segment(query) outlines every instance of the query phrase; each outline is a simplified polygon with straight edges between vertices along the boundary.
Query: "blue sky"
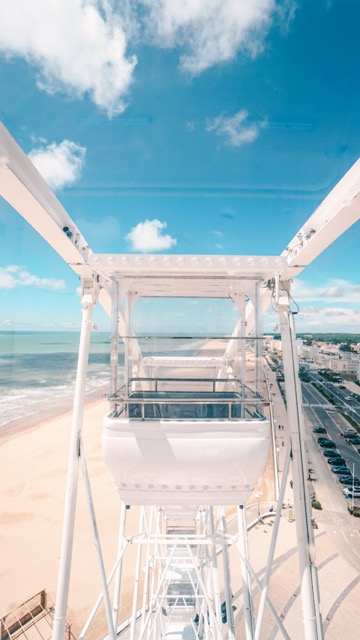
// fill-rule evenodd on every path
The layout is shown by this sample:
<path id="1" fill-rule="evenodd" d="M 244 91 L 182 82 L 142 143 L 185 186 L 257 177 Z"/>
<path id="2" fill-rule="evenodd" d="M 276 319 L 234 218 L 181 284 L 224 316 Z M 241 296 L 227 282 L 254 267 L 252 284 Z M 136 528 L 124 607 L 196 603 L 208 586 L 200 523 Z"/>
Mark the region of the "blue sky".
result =
<path id="1" fill-rule="evenodd" d="M 280 254 L 292 237 L 360 155 L 360 83 L 358 62 L 360 17 L 359 0 L 145 0 L 122 2 L 115 0 L 39 0 L 35 2 L 0 0 L 0 118 L 42 173 L 95 252 L 158 252 L 213 254 Z M 4 201 L 0 202 L 0 329 L 76 329 L 80 322 L 78 279 L 45 242 Z M 301 310 L 297 317 L 298 331 L 360 331 L 360 226 L 358 222 L 296 279 L 293 294 Z M 99 308 L 96 317 L 100 328 L 108 329 L 107 318 Z M 219 314 L 215 303 L 206 304 L 210 317 Z M 272 330 L 275 318 L 268 314 L 265 329 Z"/>

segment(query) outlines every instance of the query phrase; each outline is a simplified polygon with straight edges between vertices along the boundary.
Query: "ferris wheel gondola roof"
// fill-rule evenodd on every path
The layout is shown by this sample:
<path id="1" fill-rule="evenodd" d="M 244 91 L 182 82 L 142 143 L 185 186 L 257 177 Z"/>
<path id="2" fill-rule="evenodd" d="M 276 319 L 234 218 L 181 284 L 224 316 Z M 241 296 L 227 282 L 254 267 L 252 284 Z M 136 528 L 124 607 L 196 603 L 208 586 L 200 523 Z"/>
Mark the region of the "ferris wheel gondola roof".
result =
<path id="1" fill-rule="evenodd" d="M 338 237 L 360 218 L 360 159 L 355 163 L 329 194 L 289 243 L 280 256 L 174 255 L 94 254 L 79 229 L 35 167 L 1 122 L 0 124 L 0 193 L 38 232 L 73 270 L 83 278 L 91 279 L 95 277 L 100 286 L 99 301 L 109 314 L 111 303 L 110 282 L 120 278 L 127 281 L 127 288 L 131 279 L 137 279 L 136 291 L 141 295 L 154 295 L 185 296 L 192 291 L 195 295 L 224 297 L 240 290 L 240 280 L 256 279 L 266 281 L 276 277 L 282 280 L 290 279 L 298 274 Z M 264 306 L 270 302 L 269 289 L 263 288 Z"/>

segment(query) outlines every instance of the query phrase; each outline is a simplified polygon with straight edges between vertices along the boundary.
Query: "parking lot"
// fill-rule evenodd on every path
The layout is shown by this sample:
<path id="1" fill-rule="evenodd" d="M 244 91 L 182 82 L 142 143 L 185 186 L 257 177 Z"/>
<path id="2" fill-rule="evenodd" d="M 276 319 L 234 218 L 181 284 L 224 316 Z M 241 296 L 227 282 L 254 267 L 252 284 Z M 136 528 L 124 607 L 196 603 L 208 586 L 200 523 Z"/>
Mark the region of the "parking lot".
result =
<path id="1" fill-rule="evenodd" d="M 346 509 L 348 500 L 356 506 L 360 507 L 360 499 L 357 494 L 353 499 L 351 494 L 353 481 L 339 481 L 346 476 L 355 476 L 355 484 L 360 483 L 360 460 L 359 445 L 356 439 L 352 445 L 351 434 L 356 431 L 334 406 L 310 383 L 302 383 L 304 411 L 308 434 L 315 443 L 314 459 L 312 465 L 316 475 L 320 471 L 330 491 L 339 493 L 344 501 L 343 505 Z M 345 468 L 343 474 L 332 472 L 332 467 L 341 465 Z M 328 462 L 337 455 L 339 464 L 335 465 Z M 320 437 L 329 439 L 328 444 L 324 443 L 319 442 Z M 351 495 L 346 498 L 344 494 L 345 487 Z M 325 433 L 314 432 L 314 429 L 319 430 L 325 429 Z M 324 469 L 326 474 L 324 478 Z"/>

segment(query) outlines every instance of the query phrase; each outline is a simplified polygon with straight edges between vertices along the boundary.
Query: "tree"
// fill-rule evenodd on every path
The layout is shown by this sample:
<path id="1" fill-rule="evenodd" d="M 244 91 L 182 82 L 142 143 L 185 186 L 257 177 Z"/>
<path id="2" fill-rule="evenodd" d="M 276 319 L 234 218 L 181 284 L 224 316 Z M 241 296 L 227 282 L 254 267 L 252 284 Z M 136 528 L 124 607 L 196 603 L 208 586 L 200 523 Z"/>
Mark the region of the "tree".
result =
<path id="1" fill-rule="evenodd" d="M 339 351 L 346 352 L 353 352 L 353 350 L 351 346 L 347 343 L 341 343 L 339 347 Z"/>

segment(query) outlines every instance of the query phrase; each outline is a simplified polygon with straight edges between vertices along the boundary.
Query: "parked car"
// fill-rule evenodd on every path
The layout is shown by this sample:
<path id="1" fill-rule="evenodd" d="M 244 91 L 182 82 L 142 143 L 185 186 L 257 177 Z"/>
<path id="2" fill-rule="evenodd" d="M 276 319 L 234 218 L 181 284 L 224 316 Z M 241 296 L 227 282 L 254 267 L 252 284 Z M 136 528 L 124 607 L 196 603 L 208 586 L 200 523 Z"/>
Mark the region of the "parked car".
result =
<path id="1" fill-rule="evenodd" d="M 333 457 L 340 456 L 340 452 L 335 448 L 336 449 L 327 449 L 323 450 L 323 453 L 324 457 L 328 457 L 332 458 Z"/>
<path id="2" fill-rule="evenodd" d="M 317 442 L 320 443 L 324 441 L 328 440 L 328 436 L 321 436 L 317 438 Z"/>
<path id="3" fill-rule="evenodd" d="M 356 498 L 360 498 L 360 488 L 355 488 L 354 493 L 352 489 L 353 488 L 347 487 L 343 489 L 343 494 L 344 492 L 345 497 L 351 498 L 352 497 Z"/>
<path id="4" fill-rule="evenodd" d="M 351 438 L 346 438 L 346 442 L 351 444 L 356 445 L 360 444 L 360 437 L 358 436 Z"/>
<path id="5" fill-rule="evenodd" d="M 336 449 L 336 445 L 333 441 L 329 440 L 324 440 L 324 441 L 319 443 L 321 448 L 331 448 Z"/>
<path id="6" fill-rule="evenodd" d="M 347 476 L 343 476 L 339 477 L 339 480 L 341 484 L 349 485 L 360 486 L 360 482 L 359 478 L 349 475 Z"/>
<path id="7" fill-rule="evenodd" d="M 328 457 L 327 461 L 329 465 L 346 465 L 346 461 L 343 457 L 339 456 L 335 456 L 337 457 Z"/>
<path id="8" fill-rule="evenodd" d="M 352 474 L 350 468 L 346 465 L 336 465 L 332 467 L 332 472 L 338 475 Z"/>
<path id="9" fill-rule="evenodd" d="M 315 433 L 319 433 L 326 434 L 327 432 L 325 428 L 320 426 L 313 428 L 313 432 Z"/>

